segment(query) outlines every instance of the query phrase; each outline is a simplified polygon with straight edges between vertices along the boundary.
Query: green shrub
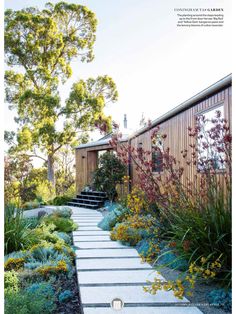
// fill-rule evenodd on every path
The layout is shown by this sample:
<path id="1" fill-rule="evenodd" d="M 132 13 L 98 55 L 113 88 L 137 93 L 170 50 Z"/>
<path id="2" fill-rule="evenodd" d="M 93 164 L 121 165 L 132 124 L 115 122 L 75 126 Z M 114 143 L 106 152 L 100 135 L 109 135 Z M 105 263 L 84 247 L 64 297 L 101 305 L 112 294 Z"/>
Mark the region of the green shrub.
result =
<path id="1" fill-rule="evenodd" d="M 72 209 L 71 209 L 68 207 L 62 207 L 64 208 L 59 208 L 53 211 L 53 215 L 55 215 L 59 217 L 68 218 L 70 218 L 72 214 Z"/>
<path id="2" fill-rule="evenodd" d="M 57 216 L 52 214 L 53 215 L 48 216 L 43 218 L 43 222 L 47 225 L 53 224 L 55 227 L 55 231 L 64 232 L 71 232 L 77 229 L 77 224 L 74 223 L 72 219 L 60 217 Z"/>
<path id="3" fill-rule="evenodd" d="M 28 221 L 23 218 L 23 215 L 22 210 L 18 209 L 11 205 L 5 207 L 4 224 L 4 248 L 5 254 L 6 254 L 23 249 L 29 246 L 31 243 L 30 235 L 31 231 L 29 228 L 30 224 Z"/>
<path id="4" fill-rule="evenodd" d="M 66 234 L 68 233 L 62 232 L 55 232 L 54 234 L 66 243 L 66 244 L 71 245 L 72 241 L 70 235 Z"/>
<path id="5" fill-rule="evenodd" d="M 219 194 L 215 196 L 215 201 L 202 208 L 202 210 L 198 211 L 194 208 L 185 208 L 163 211 L 162 215 L 168 220 L 168 224 L 165 225 L 164 235 L 168 240 L 176 245 L 176 249 L 184 259 L 189 261 L 189 263 L 194 261 L 197 263 L 202 256 L 212 262 L 221 256 L 220 260 L 222 267 L 217 276 L 218 279 L 225 284 L 230 284 L 231 278 L 231 212 L 224 207 L 224 196 Z"/>
<path id="6" fill-rule="evenodd" d="M 94 185 L 97 190 L 106 192 L 109 199 L 112 201 L 115 199 L 117 193 L 116 190 L 116 185 L 121 182 L 123 178 L 127 172 L 127 168 L 125 164 L 114 154 L 110 152 L 105 152 L 99 159 L 99 166 L 95 172 L 94 173 Z"/>
<path id="7" fill-rule="evenodd" d="M 5 314 L 11 314 L 15 313 L 22 314 L 34 314 L 43 313 L 48 314 L 53 312 L 56 308 L 55 303 L 55 292 L 50 287 L 47 283 L 42 283 L 28 289 L 13 293 L 7 293 L 5 299 Z"/>
<path id="8" fill-rule="evenodd" d="M 43 202 L 48 203 L 50 200 L 51 202 L 54 197 L 55 199 L 55 190 L 52 186 L 50 182 L 47 180 L 43 180 L 45 181 L 41 181 L 37 186 L 36 194 L 38 199 L 39 198 L 42 199 Z"/>
<path id="9" fill-rule="evenodd" d="M 35 201 L 26 202 L 22 205 L 22 209 L 27 210 L 35 209 L 36 208 L 40 208 L 41 205 L 39 201 L 37 200 L 33 200 Z"/>
<path id="10" fill-rule="evenodd" d="M 58 196 L 53 199 L 52 204 L 57 206 L 66 205 L 71 199 L 72 198 L 64 195 L 62 196 Z"/>
<path id="11" fill-rule="evenodd" d="M 7 293 L 14 292 L 18 292 L 19 290 L 19 280 L 17 274 L 18 273 L 13 270 L 11 271 L 4 272 L 4 292 Z"/>
<path id="12" fill-rule="evenodd" d="M 14 270 L 18 270 L 24 267 L 25 259 L 23 258 L 9 258 L 4 264 L 4 269 L 7 271 Z"/>
<path id="13" fill-rule="evenodd" d="M 31 240 L 30 243 L 31 245 L 26 248 L 30 248 L 33 245 L 38 244 L 43 241 L 46 241 L 51 243 L 55 243 L 61 239 L 53 232 L 55 230 L 55 226 L 52 224 L 46 224 L 42 221 L 40 225 L 37 228 L 33 229 L 30 235 Z"/>
<path id="14" fill-rule="evenodd" d="M 124 244 L 128 244 L 132 246 L 135 246 L 142 238 L 141 234 L 138 229 L 133 228 L 129 227 L 129 224 L 127 223 L 118 223 L 114 228 L 111 233 L 111 239 L 114 240 L 120 241 Z"/>
<path id="15" fill-rule="evenodd" d="M 34 229 L 38 226 L 40 222 L 38 218 L 36 217 L 31 217 L 29 218 L 22 218 L 24 219 L 24 223 L 26 224 L 29 229 Z"/>
<path id="16" fill-rule="evenodd" d="M 69 290 L 64 290 L 66 291 L 61 292 L 58 297 L 60 303 L 63 303 L 68 301 L 72 299 L 73 295 L 73 292 Z"/>
<path id="17" fill-rule="evenodd" d="M 102 229 L 107 231 L 112 230 L 112 229 L 116 224 L 118 222 L 122 222 L 122 221 L 129 210 L 126 208 L 122 208 L 121 206 L 114 209 L 114 210 L 110 212 L 99 222 L 98 227 L 100 227 Z"/>

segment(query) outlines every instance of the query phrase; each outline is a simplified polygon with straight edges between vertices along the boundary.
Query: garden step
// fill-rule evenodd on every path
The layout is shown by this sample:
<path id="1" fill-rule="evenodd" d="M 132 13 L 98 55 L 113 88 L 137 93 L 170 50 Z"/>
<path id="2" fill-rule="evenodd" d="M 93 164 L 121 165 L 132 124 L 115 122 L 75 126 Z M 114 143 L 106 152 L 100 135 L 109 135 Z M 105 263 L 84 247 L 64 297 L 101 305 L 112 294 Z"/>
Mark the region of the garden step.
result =
<path id="1" fill-rule="evenodd" d="M 112 284 L 110 283 L 117 284 L 126 284 L 130 283 L 145 284 L 147 280 L 151 280 L 150 281 L 154 279 L 154 277 L 158 277 L 159 279 L 164 280 L 164 279 L 161 275 L 157 275 L 153 270 L 149 270 L 143 269 L 145 270 L 129 270 L 111 271 L 113 270 L 107 271 L 86 271 L 80 272 L 78 269 L 78 278 L 80 285 L 91 284 L 89 285 L 96 284 L 100 285 L 107 284 Z"/>
<path id="2" fill-rule="evenodd" d="M 96 231 L 84 231 L 76 230 L 78 231 L 73 231 L 73 235 L 74 237 L 81 236 L 85 236 L 89 235 L 93 236 L 94 235 L 99 236 L 110 235 L 109 231 L 102 231 L 104 230 Z"/>
<path id="3" fill-rule="evenodd" d="M 96 195 L 92 195 L 78 194 L 77 197 L 78 198 L 82 197 L 86 199 L 94 199 L 103 200 L 103 201 L 107 200 L 107 197 L 105 196 Z"/>
<path id="4" fill-rule="evenodd" d="M 81 197 L 82 198 L 73 198 L 72 200 L 73 202 L 82 203 L 88 203 L 86 204 L 92 203 L 97 204 L 101 204 L 104 202 L 101 200 L 85 199 Z"/>
<path id="5" fill-rule="evenodd" d="M 150 265 L 146 263 L 141 263 L 141 259 L 139 257 L 133 258 L 124 258 L 126 257 L 119 259 L 110 258 L 98 259 L 77 259 L 77 269 L 81 270 L 98 269 L 130 269 L 145 268 L 145 269 L 149 268 L 152 269 Z"/>
<path id="6" fill-rule="evenodd" d="M 85 192 L 87 191 L 82 191 L 81 194 L 84 195 L 101 196 L 106 197 L 107 197 L 105 192 L 95 191 L 89 191 Z"/>
<path id="7" fill-rule="evenodd" d="M 129 307 L 125 306 L 121 311 L 118 311 L 118 313 L 127 314 L 201 314 L 202 312 L 196 307 L 187 307 L 179 306 L 179 305 L 175 307 L 173 306 L 164 306 L 160 307 L 156 306 L 157 307 L 149 306 L 150 307 L 144 306 Z M 114 310 L 109 307 L 84 307 L 84 314 L 114 314 L 115 312 Z"/>
<path id="8" fill-rule="evenodd" d="M 81 231 L 101 231 L 101 229 L 99 227 L 95 226 L 80 226 L 78 230 Z"/>
<path id="9" fill-rule="evenodd" d="M 113 286 L 105 287 L 107 286 L 86 287 L 82 286 L 80 287 L 81 299 L 84 307 L 87 304 L 106 304 L 110 305 L 111 301 L 115 298 L 118 297 L 123 300 L 124 303 L 132 303 L 143 304 L 148 303 L 153 305 L 157 305 L 160 303 L 186 303 L 190 302 L 185 298 L 181 300 L 174 296 L 173 291 L 158 291 L 157 295 L 152 295 L 143 291 L 143 285 L 135 286 L 124 286 Z"/>
<path id="10" fill-rule="evenodd" d="M 95 204 L 88 204 L 73 202 L 68 202 L 69 207 L 70 206 L 83 207 L 95 209 L 98 209 L 99 207 L 99 205 Z"/>
<path id="11" fill-rule="evenodd" d="M 110 248 L 112 249 L 100 250 L 102 249 L 84 250 L 76 250 L 76 254 L 77 258 L 85 258 L 83 257 L 91 258 L 91 257 L 95 259 L 98 258 L 105 257 L 138 257 L 138 254 L 136 250 L 134 249 L 114 249 Z"/>
<path id="12" fill-rule="evenodd" d="M 106 242 L 100 241 L 102 242 L 84 242 L 78 241 L 75 239 L 74 238 L 74 243 L 77 247 L 85 249 L 88 248 L 94 248 L 92 249 L 100 248 L 98 249 L 107 248 L 120 248 L 124 249 L 124 246 L 121 244 L 117 242 L 111 242 L 113 241 Z"/>
<path id="13" fill-rule="evenodd" d="M 75 241 L 79 239 L 81 242 L 86 241 L 86 242 L 91 241 L 101 241 L 108 240 L 108 241 L 110 240 L 110 236 L 108 235 L 104 235 L 100 236 L 102 235 L 98 236 L 99 235 L 93 236 L 94 235 L 90 236 L 92 235 L 86 236 L 78 236 L 74 235 L 74 237 Z"/>

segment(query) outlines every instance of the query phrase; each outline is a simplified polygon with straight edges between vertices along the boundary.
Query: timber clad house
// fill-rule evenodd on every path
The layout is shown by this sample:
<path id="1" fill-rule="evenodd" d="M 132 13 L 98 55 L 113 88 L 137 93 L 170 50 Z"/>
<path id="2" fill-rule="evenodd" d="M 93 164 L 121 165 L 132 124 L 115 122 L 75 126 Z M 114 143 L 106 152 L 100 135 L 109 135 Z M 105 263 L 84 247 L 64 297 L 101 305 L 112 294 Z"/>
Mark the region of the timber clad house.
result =
<path id="1" fill-rule="evenodd" d="M 196 115 L 204 115 L 208 118 L 212 118 L 216 110 L 220 110 L 224 118 L 228 120 L 228 123 L 231 129 L 232 121 L 231 113 L 232 109 L 232 75 L 230 74 L 179 105 L 162 116 L 152 121 L 151 127 L 144 127 L 130 135 L 124 134 L 121 141 L 129 143 L 136 148 L 141 147 L 145 150 L 152 151 L 151 133 L 153 128 L 159 125 L 161 133 L 165 133 L 167 137 L 165 141 L 165 145 L 170 148 L 171 155 L 175 156 L 177 160 L 181 160 L 181 151 L 189 147 L 190 141 L 188 134 L 188 127 L 195 127 Z M 111 135 L 108 135 L 97 141 L 81 145 L 76 148 L 76 184 L 78 194 L 82 190 L 84 186 L 91 183 L 93 173 L 98 165 L 99 152 L 113 149 L 109 144 Z M 131 162 L 129 169 L 129 174 L 133 185 L 137 182 L 137 174 L 134 166 Z M 152 152 L 151 156 L 153 163 L 153 172 L 160 172 L 160 167 L 156 161 L 155 163 L 156 153 Z M 189 169 L 188 177 L 193 179 L 196 169 Z"/>

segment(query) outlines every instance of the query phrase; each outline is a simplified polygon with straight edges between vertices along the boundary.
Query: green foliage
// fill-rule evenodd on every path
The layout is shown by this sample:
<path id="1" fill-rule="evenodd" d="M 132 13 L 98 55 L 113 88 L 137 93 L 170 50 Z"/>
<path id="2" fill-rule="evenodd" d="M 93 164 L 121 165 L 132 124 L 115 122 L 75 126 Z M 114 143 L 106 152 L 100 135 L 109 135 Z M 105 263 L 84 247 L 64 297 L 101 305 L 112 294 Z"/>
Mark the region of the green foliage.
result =
<path id="1" fill-rule="evenodd" d="M 27 226 L 27 228 L 31 229 L 35 229 L 39 224 L 40 222 L 38 218 L 36 217 L 30 217 L 28 218 L 23 218 L 25 223 Z"/>
<path id="2" fill-rule="evenodd" d="M 162 235 L 176 244 L 176 249 L 185 260 L 186 258 L 189 262 L 198 261 L 202 256 L 208 259 L 215 260 L 220 256 L 222 256 L 220 260 L 223 267 L 217 277 L 221 281 L 225 284 L 230 284 L 231 278 L 231 211 L 224 209 L 224 196 L 219 193 L 215 198 L 214 203 L 208 204 L 200 211 L 190 208 L 170 209 L 161 213 L 168 223 L 165 224 L 165 228 Z"/>
<path id="3" fill-rule="evenodd" d="M 29 246 L 31 242 L 30 236 L 31 230 L 27 228 L 30 226 L 30 222 L 28 222 L 24 219 L 22 214 L 22 210 L 18 209 L 13 206 L 10 205 L 5 207 L 4 224 L 4 242 L 5 240 L 4 248 L 5 254 L 11 253 L 11 252 L 19 250 Z"/>
<path id="4" fill-rule="evenodd" d="M 66 233 L 64 232 L 57 232 L 53 233 L 57 235 L 56 236 L 63 240 L 66 244 L 71 245 L 72 243 L 71 237 Z"/>
<path id="5" fill-rule="evenodd" d="M 16 108 L 18 116 L 16 120 L 19 125 L 17 140 L 12 150 L 29 152 L 45 161 L 48 169 L 48 179 L 55 187 L 55 163 L 58 151 L 65 145 L 71 145 L 78 141 L 83 142 L 88 140 L 88 131 L 94 128 L 94 121 L 106 120 L 110 122 L 111 118 L 105 116 L 103 110 L 107 102 L 117 100 L 117 93 L 115 84 L 109 76 L 99 76 L 95 79 L 81 80 L 73 85 L 71 92 L 65 104 L 62 104 L 59 95 L 59 84 L 64 83 L 72 76 L 71 62 L 76 58 L 84 62 L 89 62 L 93 60 L 93 50 L 97 21 L 94 13 L 85 6 L 60 2 L 56 4 L 48 3 L 45 9 L 28 8 L 17 11 L 5 10 L 5 50 L 6 62 L 9 69 L 5 72 L 6 92 L 6 101 L 11 104 L 11 108 Z M 58 130 L 56 126 L 61 117 L 64 121 L 62 130 Z M 10 69 L 17 66 L 19 73 Z M 61 188 L 63 184 L 59 183 L 57 188 Z M 6 139 L 11 140 L 11 133 Z M 80 136 L 78 138 L 78 131 L 82 131 Z"/>
<path id="6" fill-rule="evenodd" d="M 110 212 L 99 222 L 98 227 L 100 227 L 102 229 L 107 231 L 112 230 L 112 228 L 117 224 L 115 223 L 121 222 L 124 218 L 128 211 L 128 209 L 126 208 L 119 207 Z"/>
<path id="7" fill-rule="evenodd" d="M 39 182 L 36 188 L 36 196 L 40 198 L 45 202 L 47 203 L 55 197 L 55 189 L 53 188 L 51 183 L 47 180 Z"/>
<path id="8" fill-rule="evenodd" d="M 9 152 L 9 156 L 5 157 L 4 162 L 4 188 L 5 204 L 14 203 L 19 206 L 23 203 L 32 200 L 36 198 L 36 187 L 35 182 L 29 181 L 29 175 L 32 170 L 32 164 L 28 156 L 23 153 L 19 154 L 16 154 L 10 150 Z"/>
<path id="9" fill-rule="evenodd" d="M 62 205 L 66 205 L 71 199 L 70 197 L 66 196 L 58 196 L 54 198 L 52 202 L 52 204 L 58 206 Z"/>
<path id="10" fill-rule="evenodd" d="M 55 231 L 64 232 L 71 232 L 77 229 L 77 224 L 74 223 L 72 219 L 60 217 L 57 216 L 52 214 L 53 215 L 48 216 L 43 218 L 43 222 L 47 225 L 53 224 L 55 227 Z"/>
<path id="11" fill-rule="evenodd" d="M 72 291 L 68 290 L 64 290 L 66 291 L 61 292 L 58 297 L 60 303 L 66 302 L 72 299 L 73 295 Z"/>
<path id="12" fill-rule="evenodd" d="M 24 264 L 25 269 L 29 269 L 38 271 L 49 268 L 53 267 L 54 269 L 58 267 L 58 263 L 62 262 L 65 263 L 66 268 L 66 272 L 71 272 L 72 270 L 72 259 L 71 252 L 67 247 L 62 245 L 59 247 L 60 246 L 46 245 L 42 244 L 35 247 L 30 250 L 30 254 L 26 260 L 25 266 Z M 57 270 L 60 271 L 60 269 Z"/>
<path id="13" fill-rule="evenodd" d="M 18 292 L 11 293 L 7 293 L 5 299 L 5 313 L 8 314 L 16 313 L 23 314 L 34 314 L 43 313 L 47 314 L 52 313 L 55 309 L 55 296 L 54 291 L 48 289 L 48 284 L 41 283 L 38 287 L 34 289 L 32 288 L 28 290 L 22 290 Z"/>
<path id="14" fill-rule="evenodd" d="M 113 229 L 111 233 L 111 239 L 115 241 L 115 240 L 120 241 L 124 244 L 132 246 L 134 246 L 139 242 L 141 241 L 142 237 L 142 236 L 138 229 L 137 229 L 130 227 L 128 223 L 124 222 L 122 223 L 117 223 L 115 227 Z"/>
<path id="15" fill-rule="evenodd" d="M 33 245 L 41 243 L 42 241 L 46 241 L 52 243 L 56 243 L 59 239 L 59 237 L 53 232 L 55 228 L 56 227 L 52 224 L 49 224 L 47 225 L 42 221 L 39 226 L 32 230 L 30 234 L 30 245 L 26 248 L 29 248 Z"/>
<path id="16" fill-rule="evenodd" d="M 19 281 L 16 270 L 15 272 L 13 269 L 12 271 L 8 271 L 4 273 L 4 292 L 7 293 L 14 292 L 18 292 L 19 290 Z"/>
<path id="17" fill-rule="evenodd" d="M 59 208 L 53 211 L 53 215 L 56 216 L 66 218 L 70 218 L 72 214 L 72 212 L 71 208 L 67 207 L 62 207 L 64 208 Z"/>
<path id="18" fill-rule="evenodd" d="M 21 207 L 22 207 L 22 209 L 26 210 L 30 210 L 35 208 L 39 208 L 41 204 L 36 200 L 33 201 L 24 203 Z"/>
<path id="19" fill-rule="evenodd" d="M 110 152 L 105 152 L 99 159 L 99 165 L 98 169 L 94 172 L 94 186 L 95 186 L 97 190 L 106 192 L 108 197 L 110 200 L 114 200 L 114 199 L 116 195 L 116 185 L 121 182 L 123 178 L 127 171 L 126 165 L 120 161 L 120 160 L 114 153 Z"/>
<path id="20" fill-rule="evenodd" d="M 228 291 L 224 289 L 215 289 L 217 290 L 212 290 L 207 296 L 207 298 L 210 304 L 212 304 L 217 307 L 223 308 L 226 312 L 231 312 L 232 308 L 232 291 L 230 288 Z"/>

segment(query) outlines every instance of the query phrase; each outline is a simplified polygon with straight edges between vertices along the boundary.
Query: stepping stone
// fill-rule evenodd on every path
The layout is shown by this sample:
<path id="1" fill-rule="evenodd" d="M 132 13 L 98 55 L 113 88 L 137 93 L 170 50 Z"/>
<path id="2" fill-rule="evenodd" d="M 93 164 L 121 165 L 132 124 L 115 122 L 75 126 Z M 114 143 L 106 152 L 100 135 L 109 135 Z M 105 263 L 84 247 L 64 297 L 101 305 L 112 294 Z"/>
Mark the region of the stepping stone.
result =
<path id="1" fill-rule="evenodd" d="M 76 254 L 77 258 L 90 257 L 96 258 L 97 257 L 138 257 L 138 254 L 136 250 L 134 249 L 108 249 L 104 250 L 96 249 L 90 250 L 92 249 L 87 250 L 85 249 L 83 250 L 76 250 Z"/>
<path id="2" fill-rule="evenodd" d="M 79 222 L 79 223 L 81 226 L 85 226 L 90 225 L 97 226 L 97 222 L 87 221 L 89 222 Z M 74 219 L 74 222 L 78 223 L 78 221 L 79 220 Z"/>
<path id="3" fill-rule="evenodd" d="M 74 244 L 80 248 L 86 249 L 87 248 L 101 248 L 99 249 L 106 248 L 120 248 L 127 249 L 127 247 L 125 247 L 121 244 L 117 242 L 109 241 L 111 242 L 86 242 L 76 241 L 74 238 Z"/>
<path id="4" fill-rule="evenodd" d="M 145 284 L 147 280 L 153 281 L 155 276 L 156 277 L 164 281 L 164 278 L 155 271 L 151 269 L 152 270 L 131 270 L 109 271 L 86 271 L 80 272 L 78 269 L 78 281 L 80 285 L 87 284 L 110 284 L 127 283 L 125 284 L 134 283 Z"/>
<path id="5" fill-rule="evenodd" d="M 100 221 L 101 220 L 95 221 L 82 221 L 74 220 L 74 222 L 78 224 L 80 226 L 98 226 L 98 225 Z"/>
<path id="6" fill-rule="evenodd" d="M 92 218 L 103 218 L 103 216 L 101 215 L 96 215 L 92 214 L 94 215 L 90 214 L 81 214 L 79 215 L 72 215 L 71 217 L 75 219 L 76 218 L 89 218 L 87 219 Z"/>
<path id="7" fill-rule="evenodd" d="M 173 303 L 171 302 L 180 303 L 185 303 L 189 302 L 185 297 L 181 300 L 174 296 L 173 291 L 158 291 L 156 295 L 149 294 L 143 291 L 143 286 L 141 285 L 139 286 L 112 286 L 106 287 L 102 286 L 94 287 L 80 287 L 81 299 L 83 305 L 90 304 L 110 304 L 113 299 L 117 297 L 121 299 L 125 303 L 136 303 L 142 305 L 148 304 L 152 303 L 154 305 L 158 305 L 158 303 Z"/>
<path id="8" fill-rule="evenodd" d="M 79 270 L 100 269 L 126 269 L 145 268 L 149 268 L 152 269 L 150 265 L 146 263 L 141 263 L 141 260 L 138 256 L 137 258 L 133 258 L 109 259 L 111 258 L 103 259 L 78 259 L 76 260 L 77 264 L 77 269 Z"/>
<path id="9" fill-rule="evenodd" d="M 79 226 L 78 229 L 80 231 L 84 230 L 87 231 L 91 231 L 89 230 L 94 231 L 102 231 L 102 229 L 96 226 Z"/>
<path id="10" fill-rule="evenodd" d="M 122 310 L 118 311 L 114 311 L 114 310 L 110 308 L 100 307 L 98 308 L 94 307 L 90 308 L 84 307 L 84 314 L 113 314 L 117 312 L 117 313 L 126 314 L 202 314 L 202 313 L 198 308 L 194 307 L 188 307 L 178 306 L 174 307 L 172 306 L 158 307 L 154 307 L 138 306 L 136 307 L 124 307 Z"/>
<path id="11" fill-rule="evenodd" d="M 76 220 L 90 220 L 88 221 L 93 220 L 102 220 L 103 217 L 94 217 L 94 216 L 90 218 L 90 217 L 87 216 L 83 217 L 79 216 L 81 217 L 75 217 L 71 219 Z"/>
<path id="12" fill-rule="evenodd" d="M 84 220 L 78 219 L 74 219 L 74 223 L 75 221 L 76 223 L 81 225 L 82 224 L 86 224 L 84 223 L 88 224 L 95 223 L 97 225 L 101 220 L 102 219 L 98 219 L 88 220 L 89 219 Z"/>
<path id="13" fill-rule="evenodd" d="M 78 240 L 82 242 L 87 241 L 111 241 L 109 235 L 103 235 L 97 236 L 99 235 L 92 236 L 94 235 L 84 236 L 80 236 L 74 235 L 74 239 L 75 241 Z"/>
<path id="14" fill-rule="evenodd" d="M 80 236 L 95 235 L 99 236 L 99 235 L 103 236 L 106 235 L 110 235 L 110 232 L 108 231 L 102 231 L 104 230 L 98 231 L 83 231 L 77 230 L 79 231 L 73 231 L 73 236 L 75 237 Z"/>

